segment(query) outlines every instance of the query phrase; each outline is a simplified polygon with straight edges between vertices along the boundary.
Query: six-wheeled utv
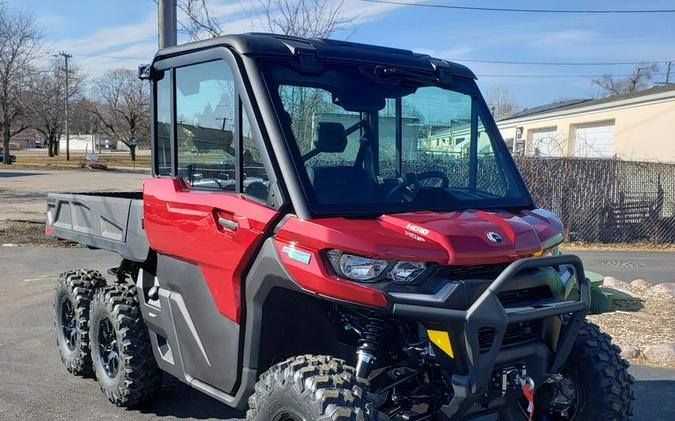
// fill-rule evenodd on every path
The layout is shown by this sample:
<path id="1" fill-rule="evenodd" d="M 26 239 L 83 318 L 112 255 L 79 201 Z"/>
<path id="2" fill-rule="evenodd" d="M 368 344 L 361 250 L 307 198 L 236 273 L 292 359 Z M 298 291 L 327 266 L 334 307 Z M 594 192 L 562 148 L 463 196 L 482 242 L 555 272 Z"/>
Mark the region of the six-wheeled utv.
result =
<path id="1" fill-rule="evenodd" d="M 59 350 L 66 367 L 76 375 L 93 371 L 107 397 L 118 406 L 133 406 L 161 392 L 162 371 L 233 407 L 248 410 L 249 421 L 372 420 L 456 420 L 493 412 L 503 419 L 624 420 L 631 416 L 632 379 L 610 338 L 584 319 L 591 299 L 581 260 L 558 252 L 563 230 L 556 216 L 535 206 L 469 70 L 461 65 L 402 50 L 327 40 L 310 40 L 266 34 L 249 34 L 217 38 L 161 50 L 139 74 L 152 85 L 152 125 L 153 177 L 144 180 L 143 193 L 49 194 L 46 234 L 119 253 L 121 262 L 107 282 L 98 271 L 76 270 L 61 274 L 53 303 Z"/>

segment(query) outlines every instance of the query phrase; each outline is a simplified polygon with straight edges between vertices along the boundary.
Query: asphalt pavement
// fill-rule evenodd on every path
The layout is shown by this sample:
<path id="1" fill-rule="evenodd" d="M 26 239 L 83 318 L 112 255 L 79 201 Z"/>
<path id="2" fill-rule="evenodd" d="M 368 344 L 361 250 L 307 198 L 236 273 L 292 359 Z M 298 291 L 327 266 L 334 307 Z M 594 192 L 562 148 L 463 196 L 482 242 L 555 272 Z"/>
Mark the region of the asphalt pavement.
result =
<path id="1" fill-rule="evenodd" d="M 95 379 L 76 377 L 67 372 L 60 360 L 55 343 L 52 310 L 52 295 L 56 278 L 61 271 L 77 268 L 89 268 L 104 271 L 120 262 L 118 256 L 109 252 L 76 248 L 26 248 L 0 247 L 0 309 L 0 420 L 18 419 L 27 420 L 68 420 L 123 419 L 127 420 L 180 419 L 201 420 L 208 419 L 241 420 L 243 415 L 168 376 L 158 398 L 148 404 L 132 410 L 115 407 L 102 394 Z"/>
<path id="2" fill-rule="evenodd" d="M 675 282 L 675 252 L 669 251 L 613 250 L 570 250 L 569 253 L 578 255 L 582 260 L 586 270 L 595 272 L 629 282 L 635 279 L 641 278 L 653 284 L 665 282 Z"/>
<path id="3" fill-rule="evenodd" d="M 56 277 L 63 271 L 76 268 L 89 268 L 104 271 L 118 263 L 118 256 L 105 251 L 74 248 L 28 248 L 0 247 L 0 352 L 0 419 L 51 420 L 127 419 L 132 420 L 182 419 L 191 420 L 219 419 L 233 421 L 241 420 L 243 415 L 167 376 L 159 397 L 149 404 L 130 410 L 115 407 L 101 394 L 95 379 L 75 377 L 68 373 L 61 363 L 55 344 L 52 314 L 52 294 Z M 635 420 L 675 420 L 675 370 L 635 366 L 630 369 L 636 380 Z"/>

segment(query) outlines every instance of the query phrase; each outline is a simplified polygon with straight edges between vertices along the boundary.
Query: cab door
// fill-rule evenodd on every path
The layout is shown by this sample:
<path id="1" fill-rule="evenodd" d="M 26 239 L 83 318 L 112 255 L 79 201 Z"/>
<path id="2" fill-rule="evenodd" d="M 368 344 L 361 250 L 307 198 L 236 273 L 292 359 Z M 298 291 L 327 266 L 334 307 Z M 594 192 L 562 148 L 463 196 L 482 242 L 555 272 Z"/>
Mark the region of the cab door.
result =
<path id="1" fill-rule="evenodd" d="M 157 69 L 162 78 L 155 82 L 155 177 L 144 181 L 144 224 L 151 248 L 157 252 L 156 281 L 159 285 L 159 297 L 164 297 L 170 312 L 162 318 L 168 326 L 161 326 L 154 340 L 163 368 L 187 382 L 210 386 L 229 394 L 237 385 L 242 313 L 241 303 L 242 275 L 279 213 L 269 201 L 269 158 L 261 154 L 259 130 L 251 122 L 242 83 L 229 52 L 221 51 L 222 57 L 209 60 L 198 54 L 202 61 L 195 63 L 184 57 L 168 63 L 164 69 Z"/>

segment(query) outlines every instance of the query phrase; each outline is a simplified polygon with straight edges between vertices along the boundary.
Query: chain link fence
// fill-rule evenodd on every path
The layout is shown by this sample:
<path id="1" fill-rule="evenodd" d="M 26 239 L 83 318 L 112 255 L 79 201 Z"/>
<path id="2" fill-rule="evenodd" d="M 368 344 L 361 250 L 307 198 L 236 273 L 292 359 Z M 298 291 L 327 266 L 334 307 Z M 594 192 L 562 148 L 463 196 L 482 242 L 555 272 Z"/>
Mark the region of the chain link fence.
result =
<path id="1" fill-rule="evenodd" d="M 675 164 L 636 162 L 606 159 L 519 157 L 516 162 L 537 206 L 553 211 L 559 215 L 565 227 L 567 239 L 571 241 L 607 243 L 644 243 L 663 244 L 675 242 Z"/>

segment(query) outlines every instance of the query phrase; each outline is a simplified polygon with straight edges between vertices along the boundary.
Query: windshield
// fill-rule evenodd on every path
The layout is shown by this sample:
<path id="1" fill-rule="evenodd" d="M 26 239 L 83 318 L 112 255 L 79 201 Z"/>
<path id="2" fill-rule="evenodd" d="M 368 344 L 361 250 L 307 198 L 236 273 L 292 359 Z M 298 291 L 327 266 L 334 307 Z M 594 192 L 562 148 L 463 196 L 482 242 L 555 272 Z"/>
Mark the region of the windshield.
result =
<path id="1" fill-rule="evenodd" d="M 378 70 L 344 65 L 334 65 L 319 74 L 300 74 L 286 65 L 268 65 L 266 78 L 282 124 L 293 160 L 312 211 L 322 215 L 372 214 L 424 210 L 450 210 L 472 208 L 509 208 L 530 206 L 530 200 L 502 141 L 488 130 L 477 98 L 465 92 L 447 89 L 431 84 L 431 80 L 409 76 L 378 79 Z"/>

